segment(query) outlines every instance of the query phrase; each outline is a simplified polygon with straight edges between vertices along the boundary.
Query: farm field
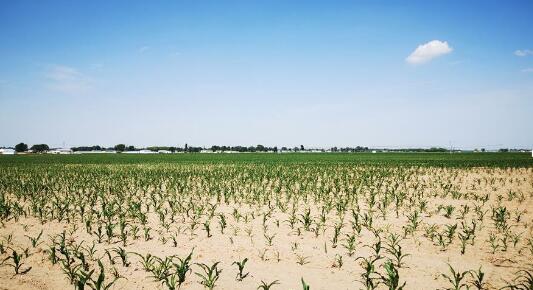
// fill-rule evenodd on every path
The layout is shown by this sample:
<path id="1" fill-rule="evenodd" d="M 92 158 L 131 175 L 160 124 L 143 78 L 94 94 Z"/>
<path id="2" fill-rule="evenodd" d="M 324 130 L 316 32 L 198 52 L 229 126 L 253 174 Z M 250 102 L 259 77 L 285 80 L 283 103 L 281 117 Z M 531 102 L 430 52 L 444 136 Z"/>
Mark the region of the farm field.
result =
<path id="1" fill-rule="evenodd" d="M 0 156 L 0 289 L 305 289 L 386 289 L 530 289 L 533 284 L 533 160 L 530 153 L 387 153 L 323 154 L 207 154 L 135 155 L 118 154 L 90 155 L 44 155 Z"/>

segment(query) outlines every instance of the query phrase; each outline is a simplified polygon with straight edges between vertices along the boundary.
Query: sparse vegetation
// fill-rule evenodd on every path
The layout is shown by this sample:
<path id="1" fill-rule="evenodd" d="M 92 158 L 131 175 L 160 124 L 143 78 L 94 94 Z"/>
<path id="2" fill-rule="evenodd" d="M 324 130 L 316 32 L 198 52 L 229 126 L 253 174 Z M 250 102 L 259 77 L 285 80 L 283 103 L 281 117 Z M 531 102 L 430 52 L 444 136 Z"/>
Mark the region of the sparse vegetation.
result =
<path id="1" fill-rule="evenodd" d="M 43 269 L 42 263 L 49 267 L 50 275 L 64 276 L 54 287 L 89 289 L 129 288 L 140 280 L 131 276 L 138 268 L 145 278 L 144 287 L 175 290 L 195 285 L 211 289 L 255 289 L 296 288 L 311 289 L 305 280 L 275 275 L 292 267 L 304 273 L 314 287 L 336 288 L 348 285 L 365 289 L 410 289 L 410 283 L 422 281 L 439 289 L 531 289 L 531 269 L 527 268 L 533 256 L 533 216 L 529 209 L 533 195 L 533 170 L 511 159 L 462 160 L 454 155 L 396 156 L 391 160 L 365 155 L 308 155 L 263 156 L 250 154 L 245 157 L 185 155 L 176 163 L 158 156 L 146 157 L 125 156 L 106 158 L 87 156 L 25 156 L 7 161 L 0 159 L 0 282 L 17 283 Z M 464 270 L 461 259 L 469 260 L 474 266 Z M 425 255 L 431 255 L 431 267 L 424 266 Z M 500 266 L 491 271 L 483 272 L 490 264 Z"/>

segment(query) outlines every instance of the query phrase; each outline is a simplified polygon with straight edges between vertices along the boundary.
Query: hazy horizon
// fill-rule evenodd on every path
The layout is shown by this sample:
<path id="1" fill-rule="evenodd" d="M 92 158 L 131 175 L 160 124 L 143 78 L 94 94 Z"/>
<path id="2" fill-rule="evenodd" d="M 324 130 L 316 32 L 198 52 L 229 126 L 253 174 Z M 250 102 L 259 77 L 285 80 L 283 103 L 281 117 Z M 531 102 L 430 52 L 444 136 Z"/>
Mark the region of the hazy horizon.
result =
<path id="1" fill-rule="evenodd" d="M 13 146 L 21 141 L 28 144 L 45 143 L 53 147 L 92 145 L 110 146 L 121 143 L 140 147 L 156 145 L 199 146 L 224 145 L 245 145 L 325 147 L 453 147 L 467 149 L 532 148 L 533 142 L 533 1 L 442 1 L 386 1 L 267 1 L 203 1 L 146 3 L 125 1 L 51 1 L 17 1 L 0 3 L 0 146 Z"/>

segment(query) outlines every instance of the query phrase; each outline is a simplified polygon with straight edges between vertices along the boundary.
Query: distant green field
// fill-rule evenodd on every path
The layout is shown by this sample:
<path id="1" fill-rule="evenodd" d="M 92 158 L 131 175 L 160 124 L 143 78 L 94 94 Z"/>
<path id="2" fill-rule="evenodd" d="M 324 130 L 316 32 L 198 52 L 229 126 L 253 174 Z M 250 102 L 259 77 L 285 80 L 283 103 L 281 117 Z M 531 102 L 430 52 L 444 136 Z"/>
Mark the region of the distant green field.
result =
<path id="1" fill-rule="evenodd" d="M 533 167 L 533 159 L 530 153 L 409 153 L 297 153 L 272 154 L 252 153 L 228 154 L 208 154 L 193 153 L 189 154 L 94 154 L 72 155 L 30 155 L 0 156 L 0 166 L 11 166 L 49 164 L 141 164 L 180 163 L 266 163 L 283 164 L 287 163 L 334 164 L 338 163 L 403 166 L 474 167 Z"/>

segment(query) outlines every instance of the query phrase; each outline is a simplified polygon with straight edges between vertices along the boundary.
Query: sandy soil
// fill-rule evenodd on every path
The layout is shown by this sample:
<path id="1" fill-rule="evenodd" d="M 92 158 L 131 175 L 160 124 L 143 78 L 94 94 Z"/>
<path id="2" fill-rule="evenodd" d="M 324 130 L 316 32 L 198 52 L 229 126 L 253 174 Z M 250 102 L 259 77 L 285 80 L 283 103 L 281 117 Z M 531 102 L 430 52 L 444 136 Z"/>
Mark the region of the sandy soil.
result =
<path id="1" fill-rule="evenodd" d="M 414 192 L 423 192 L 428 210 L 420 216 L 420 226 L 412 233 L 407 234 L 400 242 L 403 252 L 409 254 L 404 259 L 404 264 L 399 270 L 400 282 L 406 281 L 405 289 L 440 289 L 452 286 L 441 274 L 450 274 L 448 264 L 460 271 L 481 269 L 486 275 L 486 289 L 498 289 L 513 279 L 519 269 L 532 270 L 533 248 L 533 171 L 529 169 L 471 169 L 467 170 L 449 169 L 436 169 L 417 173 L 407 182 L 424 184 L 418 189 L 407 189 L 415 197 Z M 128 251 L 164 257 L 174 255 L 184 257 L 193 250 L 192 262 L 211 264 L 220 260 L 221 275 L 214 289 L 257 289 L 262 280 L 266 282 L 279 281 L 272 289 L 302 289 L 301 278 L 314 289 L 366 289 L 361 280 L 363 271 L 359 257 L 373 256 L 371 247 L 378 239 L 366 226 L 357 234 L 354 253 L 350 256 L 344 245 L 348 234 L 353 232 L 351 225 L 353 218 L 348 210 L 345 216 L 337 247 L 332 244 L 333 231 L 340 218 L 334 210 L 330 212 L 325 225 L 316 236 L 314 232 L 305 230 L 299 221 L 292 230 L 287 221 L 290 217 L 290 210 L 284 213 L 275 207 L 263 226 L 263 216 L 270 211 L 267 206 L 243 204 L 219 204 L 211 223 L 211 237 L 207 237 L 202 225 L 203 219 L 193 231 L 190 227 L 190 220 L 182 214 L 166 229 L 162 228 L 156 214 L 150 213 L 148 225 L 152 225 L 151 239 L 146 242 L 141 229 L 136 240 L 130 239 L 124 248 Z M 97 269 L 95 260 L 101 260 L 106 267 L 107 279 L 112 279 L 112 267 L 122 277 L 113 285 L 112 289 L 167 289 L 164 285 L 154 280 L 143 268 L 139 256 L 128 254 L 130 265 L 126 267 L 117 259 L 111 264 L 104 250 L 123 246 L 119 240 L 98 243 L 95 235 L 86 233 L 81 222 L 62 223 L 51 221 L 41 224 L 38 219 L 30 216 L 6 221 L 0 229 L 0 238 L 6 250 L 0 257 L 3 261 L 14 248 L 21 252 L 28 248 L 28 257 L 24 257 L 22 269 L 31 266 L 31 271 L 22 275 L 15 275 L 12 267 L 6 265 L 0 266 L 0 289 L 73 289 L 59 264 L 53 265 L 48 258 L 47 250 L 52 238 L 65 230 L 72 243 L 88 247 L 95 243 L 94 260 L 90 263 Z M 462 220 L 467 224 L 479 218 L 473 208 L 477 203 L 472 198 L 472 194 L 489 194 L 489 200 L 481 207 L 486 216 L 478 223 L 474 241 L 467 244 L 465 254 L 461 254 L 461 243 L 456 233 L 451 243 L 443 249 L 434 238 L 427 237 L 426 229 L 431 225 L 436 225 L 437 231 L 442 233 L 447 225 L 458 224 L 457 233 L 461 230 Z M 397 218 L 392 205 L 384 218 L 378 210 L 374 214 L 373 227 L 379 230 L 383 246 L 391 232 L 403 237 L 408 218 L 403 206 Z M 508 240 L 496 241 L 501 245 L 493 252 L 489 241 L 491 233 L 505 240 L 504 234 L 498 234 L 491 216 L 491 209 L 501 205 L 510 210 Z M 205 289 L 195 272 L 200 272 L 200 267 L 194 264 L 181 289 Z M 300 201 L 298 216 L 309 208 L 314 219 L 319 220 L 321 201 Z M 443 189 L 438 180 L 450 180 L 455 190 L 468 195 L 455 199 L 448 195 L 442 198 Z M 249 258 L 244 270 L 251 274 L 241 281 L 236 280 L 237 266 L 231 263 Z M 382 258 L 376 264 L 376 272 L 384 274 L 383 263 L 390 254 L 382 249 Z M 227 218 L 227 226 L 222 235 L 217 216 L 223 212 Z M 33 248 L 29 237 L 36 237 L 42 229 L 43 234 L 40 245 Z M 456 208 L 450 218 L 444 216 L 445 211 L 438 206 L 452 205 Z M 470 209 L 462 219 L 459 212 L 462 205 L 468 205 Z M 236 207 L 242 216 L 238 221 L 231 215 Z M 507 198 L 510 191 L 519 193 L 522 197 Z M 361 213 L 365 212 L 368 205 L 361 201 Z M 341 255 L 343 264 L 340 268 L 335 259 Z M 274 236 L 270 246 L 265 235 Z M 472 280 L 468 274 L 463 281 L 467 283 Z M 177 246 L 173 246 L 172 235 L 176 237 Z M 386 289 L 382 283 L 377 289 Z M 420 201 L 413 197 L 413 204 Z"/>

